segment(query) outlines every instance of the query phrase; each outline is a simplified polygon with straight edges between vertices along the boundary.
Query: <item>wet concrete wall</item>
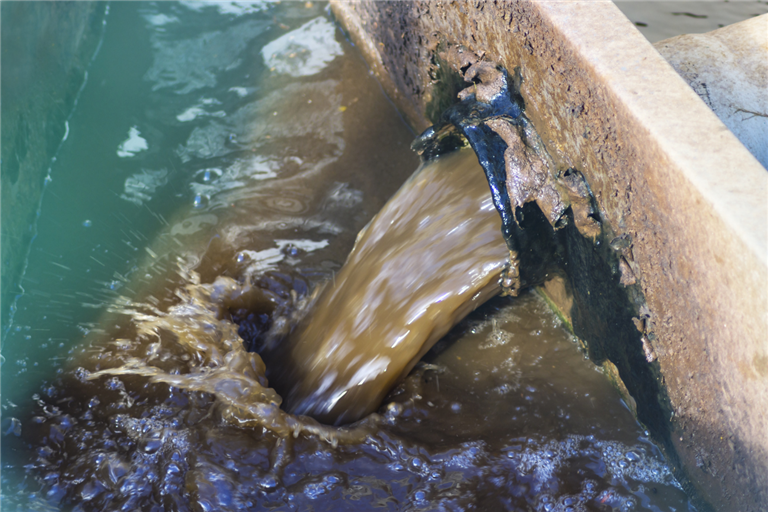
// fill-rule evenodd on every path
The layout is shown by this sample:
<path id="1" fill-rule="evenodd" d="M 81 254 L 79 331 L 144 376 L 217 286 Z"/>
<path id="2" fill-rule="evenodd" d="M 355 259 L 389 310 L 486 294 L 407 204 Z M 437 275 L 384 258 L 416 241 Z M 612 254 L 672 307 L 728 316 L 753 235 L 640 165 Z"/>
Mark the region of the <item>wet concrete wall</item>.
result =
<path id="1" fill-rule="evenodd" d="M 591 357 L 609 371 L 628 395 L 627 400 L 666 451 L 679 477 L 702 510 L 758 511 L 768 502 L 768 353 L 765 336 L 768 331 L 768 174 L 613 4 L 606 2 L 495 2 L 485 1 L 379 2 L 332 3 L 336 16 L 366 57 L 389 94 L 417 130 L 430 126 L 457 88 L 434 58 L 439 43 L 459 44 L 511 71 L 520 68 L 520 89 L 525 109 L 559 170 L 574 169 L 584 174 L 600 212 L 601 234 L 592 241 L 565 230 L 556 233 L 562 256 L 562 273 L 543 287 L 553 302 L 571 322 L 575 333 L 588 344 Z"/>
<path id="2" fill-rule="evenodd" d="M 45 180 L 53 158 L 66 132 L 66 121 L 74 106 L 76 96 L 84 82 L 86 68 L 96 50 L 102 31 L 102 25 L 106 4 L 97 2 L 1 2 L 2 91 L 2 152 L 0 169 L 2 236 L 1 318 L 3 337 L 6 331 L 14 298 L 21 290 L 20 281 L 30 244 L 35 234 L 35 223 Z"/>

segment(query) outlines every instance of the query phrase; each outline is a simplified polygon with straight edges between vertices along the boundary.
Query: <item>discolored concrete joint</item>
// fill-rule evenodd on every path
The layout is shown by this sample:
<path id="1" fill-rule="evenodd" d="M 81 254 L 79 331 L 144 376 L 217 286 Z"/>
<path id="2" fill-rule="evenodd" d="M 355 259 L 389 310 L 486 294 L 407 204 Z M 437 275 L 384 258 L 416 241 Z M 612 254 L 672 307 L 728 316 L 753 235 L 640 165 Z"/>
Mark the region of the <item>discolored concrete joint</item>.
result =
<path id="1" fill-rule="evenodd" d="M 449 43 L 473 53 L 461 66 L 487 60 L 519 75 L 512 76 L 528 117 L 551 161 L 557 187 L 590 190 L 595 201 L 577 201 L 569 194 L 573 222 L 555 231 L 536 200 L 521 207 L 527 231 L 547 232 L 542 241 L 553 242 L 565 269 L 542 287 L 587 345 L 593 361 L 615 371 L 639 417 L 667 453 L 686 489 L 696 497 L 699 510 L 758 511 L 768 502 L 768 351 L 768 204 L 768 174 L 611 2 L 450 1 L 332 2 L 334 13 L 363 53 L 387 92 L 417 131 L 434 124 L 467 85 L 440 61 L 438 47 Z M 593 240 L 575 228 L 578 208 L 589 209 L 592 203 L 596 213 L 579 216 L 599 221 L 600 233 Z M 517 127 L 505 135 L 511 144 L 527 138 Z M 474 75 L 482 78 L 488 69 L 485 65 Z M 443 141 L 451 142 L 450 133 L 440 133 Z"/>

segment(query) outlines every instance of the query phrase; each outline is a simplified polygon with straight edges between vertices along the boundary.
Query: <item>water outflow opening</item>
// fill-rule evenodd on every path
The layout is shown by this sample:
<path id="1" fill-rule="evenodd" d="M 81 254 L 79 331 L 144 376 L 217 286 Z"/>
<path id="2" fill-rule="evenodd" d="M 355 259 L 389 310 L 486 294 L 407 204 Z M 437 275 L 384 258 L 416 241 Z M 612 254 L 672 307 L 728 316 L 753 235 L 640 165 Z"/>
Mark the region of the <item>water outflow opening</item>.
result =
<path id="1" fill-rule="evenodd" d="M 504 162 L 504 153 L 508 146 L 498 133 L 485 121 L 496 120 L 515 125 L 521 124 L 524 120 L 522 98 L 513 96 L 507 71 L 489 62 L 481 61 L 472 53 L 457 49 L 455 53 L 460 59 L 458 63 L 464 80 L 475 85 L 458 92 L 460 101 L 449 107 L 441 114 L 439 123 L 425 130 L 412 144 L 412 148 L 428 161 L 468 143 L 475 152 L 488 180 L 495 206 L 502 219 L 502 230 L 510 250 L 514 250 L 516 246 L 514 239 L 519 231 L 513 218 L 510 200 L 506 187 L 506 174 Z"/>
<path id="2" fill-rule="evenodd" d="M 580 234 L 598 245 L 602 226 L 590 188 L 581 172 L 572 168 L 558 169 L 548 154 L 541 139 L 525 113 L 525 103 L 520 91 L 523 76 L 520 68 L 515 68 L 513 76 L 501 65 L 484 59 L 484 53 L 475 53 L 460 45 L 453 45 L 442 40 L 432 58 L 432 74 L 437 91 L 427 109 L 434 114 L 435 109 L 443 107 L 442 112 L 433 116 L 435 123 L 420 134 L 411 146 L 425 162 L 470 145 L 487 178 L 495 207 L 502 221 L 502 231 L 509 253 L 509 262 L 501 282 L 505 295 L 517 295 L 522 287 L 538 285 L 553 275 L 561 272 L 564 262 L 563 245 L 555 232 L 573 223 Z"/>
<path id="3" fill-rule="evenodd" d="M 509 264 L 502 281 L 505 293 L 516 296 L 522 287 L 540 284 L 554 269 L 554 247 L 551 230 L 538 228 L 547 223 L 555 230 L 562 228 L 572 219 L 581 234 L 593 239 L 600 234 L 600 223 L 589 188 L 582 174 L 574 169 L 558 170 L 547 154 L 541 139 L 524 113 L 524 101 L 518 90 L 523 77 L 518 67 L 512 76 L 503 68 L 460 46 L 443 44 L 437 53 L 436 65 L 449 68 L 472 85 L 458 92 L 459 102 L 449 107 L 441 114 L 437 123 L 423 132 L 411 145 L 426 161 L 468 144 L 474 150 L 487 178 L 495 206 L 502 220 L 502 232 L 509 251 Z M 539 210 L 526 207 L 528 203 L 535 203 Z"/>

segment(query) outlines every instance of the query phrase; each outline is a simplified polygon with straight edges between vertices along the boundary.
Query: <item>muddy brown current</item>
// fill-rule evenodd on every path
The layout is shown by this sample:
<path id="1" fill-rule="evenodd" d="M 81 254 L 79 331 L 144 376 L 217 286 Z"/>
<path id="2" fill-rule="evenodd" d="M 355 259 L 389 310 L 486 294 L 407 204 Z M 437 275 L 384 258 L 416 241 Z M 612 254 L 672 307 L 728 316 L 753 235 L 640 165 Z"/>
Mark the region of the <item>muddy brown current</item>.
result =
<path id="1" fill-rule="evenodd" d="M 489 188 L 473 153 L 465 151 L 422 166 L 361 232 L 344 266 L 308 305 L 309 312 L 298 327 L 274 350 L 267 347 L 266 360 L 279 371 L 272 372 L 272 383 L 285 394 L 286 409 L 294 413 L 309 415 L 327 423 L 343 424 L 355 421 L 376 410 L 386 394 L 452 326 L 491 297 L 499 293 L 499 279 L 508 255 L 501 233 L 501 222 L 493 204 Z"/>
<path id="2" fill-rule="evenodd" d="M 601 374 L 579 353 L 576 344 L 541 298 L 530 292 L 516 298 L 497 298 L 478 308 L 496 290 L 506 251 L 481 170 L 472 152 L 461 151 L 421 167 L 362 233 L 343 270 L 326 282 L 317 300 L 308 294 L 309 280 L 297 271 L 247 273 L 254 259 L 242 261 L 242 275 L 219 276 L 206 283 L 192 265 L 178 262 L 180 284 L 167 308 L 132 302 L 118 306 L 132 321 L 114 341 L 94 343 L 73 361 L 79 365 L 65 373 L 32 421 L 32 438 L 41 440 L 33 465 L 51 497 L 78 510 L 352 510 L 379 508 L 394 510 L 683 510 L 687 500 L 657 451 Z M 270 343 L 288 347 L 267 357 L 270 365 L 291 367 L 296 389 L 314 382 L 302 403 L 323 407 L 342 390 L 356 397 L 346 408 L 378 409 L 357 422 L 337 428 L 284 410 L 267 377 L 273 373 L 248 346 L 265 352 Z M 325 341 L 313 350 L 301 344 L 317 342 L 307 331 L 316 330 L 327 341 L 336 328 L 346 334 L 343 357 L 332 354 L 339 347 Z M 431 239 L 430 217 L 456 226 L 438 243 Z M 346 373 L 338 388 L 322 389 L 322 378 Z M 304 353 L 324 366 L 297 364 L 295 353 Z M 396 225 L 399 218 L 405 227 L 394 237 L 379 228 Z M 382 357 L 392 358 L 384 372 L 371 370 Z M 443 337 L 456 318 L 477 309 Z M 384 270 L 388 254 L 397 265 L 389 275 Z M 355 337 L 353 326 L 360 317 L 367 322 Z M 467 210 L 477 210 L 472 222 L 464 224 Z M 438 343 L 423 356 L 422 347 Z M 424 198 L 411 204 L 413 192 Z M 447 252 L 445 242 L 460 248 Z"/>
<path id="3" fill-rule="evenodd" d="M 319 7 L 295 3 L 222 15 L 209 40 L 257 50 L 276 40 L 267 52 L 242 50 L 242 60 L 255 55 L 259 80 L 240 77 L 238 54 L 211 60 L 217 78 L 185 73 L 179 53 L 200 37 L 184 28 L 216 13 L 168 3 L 131 5 L 118 3 L 112 7 L 125 21 L 138 14 L 155 23 L 178 16 L 185 24 L 165 24 L 153 40 L 155 65 L 138 75 L 155 89 L 176 88 L 146 120 L 182 141 L 144 159 L 133 189 L 126 179 L 124 195 L 150 210 L 152 167 L 173 162 L 185 171 L 174 187 L 191 190 L 190 204 L 166 215 L 142 257 L 120 283 L 54 377 L 48 379 L 19 420 L 18 444 L 9 446 L 26 457 L 28 501 L 19 500 L 19 510 L 398 510 L 688 510 L 688 502 L 659 453 L 605 379 L 583 355 L 553 313 L 535 293 L 491 300 L 506 253 L 481 169 L 471 152 L 453 153 L 419 169 L 360 236 L 346 266 L 342 267 L 359 231 L 418 166 L 407 148 L 412 138 L 357 56 Z M 102 51 L 109 55 L 109 30 Z M 90 105 L 86 88 L 81 109 Z"/>

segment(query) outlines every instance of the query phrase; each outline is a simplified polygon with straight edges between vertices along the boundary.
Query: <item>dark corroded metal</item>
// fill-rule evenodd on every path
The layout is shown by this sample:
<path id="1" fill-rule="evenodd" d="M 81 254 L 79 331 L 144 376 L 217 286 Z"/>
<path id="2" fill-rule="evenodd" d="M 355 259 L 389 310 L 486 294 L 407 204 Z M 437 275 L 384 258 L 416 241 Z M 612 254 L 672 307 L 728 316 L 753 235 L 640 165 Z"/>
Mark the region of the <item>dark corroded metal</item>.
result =
<path id="1" fill-rule="evenodd" d="M 461 140 L 456 134 L 456 129 L 460 132 L 475 152 L 488 180 L 494 204 L 502 219 L 502 231 L 510 250 L 518 250 L 520 245 L 516 243 L 520 230 L 515 221 L 506 187 L 506 173 L 504 154 L 508 146 L 499 135 L 484 123 L 491 119 L 503 119 L 513 124 L 523 113 L 522 107 L 510 95 L 507 71 L 502 69 L 498 71 L 503 79 L 503 86 L 489 103 L 479 101 L 474 93 L 466 94 L 463 99 L 446 110 L 442 115 L 440 125 L 428 128 L 412 143 L 412 148 L 420 154 L 424 160 L 430 160 L 457 147 Z"/>

